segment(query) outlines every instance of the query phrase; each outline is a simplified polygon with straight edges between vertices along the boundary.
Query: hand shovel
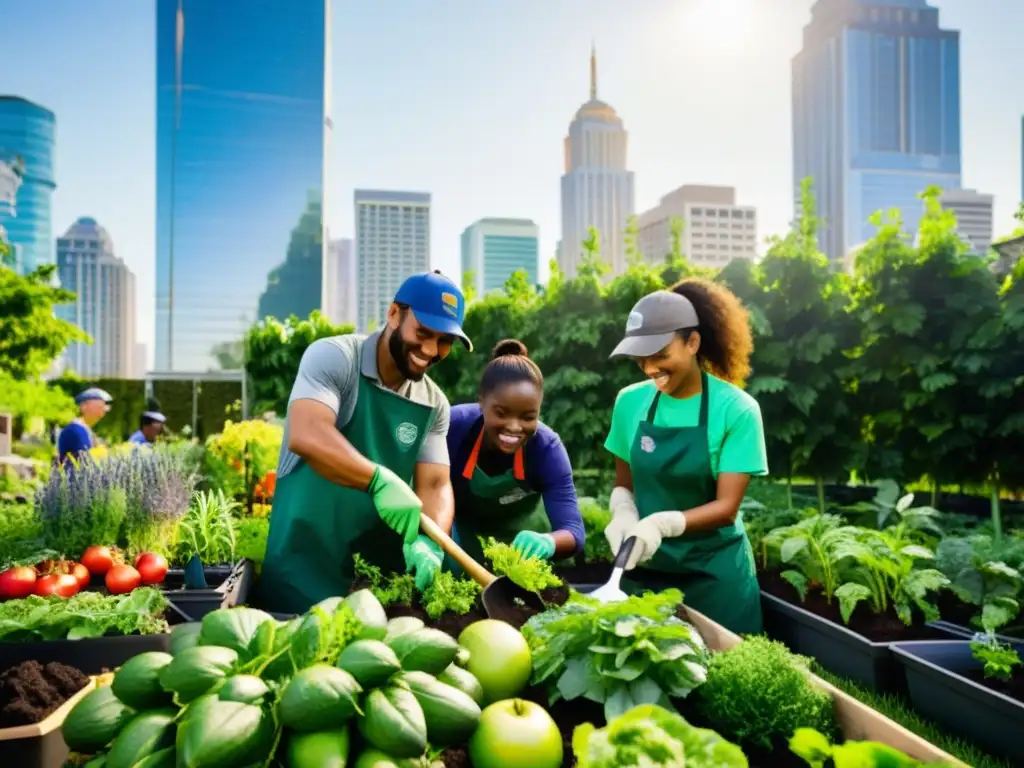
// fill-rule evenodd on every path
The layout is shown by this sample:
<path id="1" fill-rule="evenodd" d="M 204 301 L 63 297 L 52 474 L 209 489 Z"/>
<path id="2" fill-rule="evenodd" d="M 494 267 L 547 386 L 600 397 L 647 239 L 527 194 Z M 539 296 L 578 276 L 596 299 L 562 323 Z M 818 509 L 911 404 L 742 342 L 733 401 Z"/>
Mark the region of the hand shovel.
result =
<path id="1" fill-rule="evenodd" d="M 631 536 L 623 541 L 613 563 L 612 573 L 607 583 L 586 595 L 589 597 L 595 599 L 602 603 L 612 603 L 624 600 L 629 596 L 621 589 L 620 584 L 626 563 L 627 563 L 636 541 L 636 536 Z"/>
<path id="2" fill-rule="evenodd" d="M 524 589 L 506 577 L 497 577 L 477 562 L 467 553 L 431 519 L 421 512 L 420 521 L 422 530 L 459 564 L 467 574 L 483 588 L 482 601 L 485 611 L 489 618 L 503 620 L 518 627 L 522 623 L 523 615 L 520 609 L 524 607 L 540 612 L 546 610 L 546 606 L 537 594 Z"/>

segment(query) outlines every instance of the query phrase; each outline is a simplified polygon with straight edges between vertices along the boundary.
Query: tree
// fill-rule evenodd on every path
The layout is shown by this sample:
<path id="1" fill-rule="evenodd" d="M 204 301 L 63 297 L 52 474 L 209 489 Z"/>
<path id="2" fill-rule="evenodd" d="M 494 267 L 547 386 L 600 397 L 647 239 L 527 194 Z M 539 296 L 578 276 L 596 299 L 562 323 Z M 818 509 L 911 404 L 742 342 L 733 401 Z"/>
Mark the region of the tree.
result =
<path id="1" fill-rule="evenodd" d="M 75 325 L 57 317 L 54 312 L 55 306 L 75 301 L 75 294 L 54 285 L 55 265 L 46 265 L 23 277 L 7 267 L 0 267 L 0 370 L 16 379 L 25 380 L 35 379 L 47 371 L 59 355 L 73 342 L 91 343 L 90 337 Z"/>

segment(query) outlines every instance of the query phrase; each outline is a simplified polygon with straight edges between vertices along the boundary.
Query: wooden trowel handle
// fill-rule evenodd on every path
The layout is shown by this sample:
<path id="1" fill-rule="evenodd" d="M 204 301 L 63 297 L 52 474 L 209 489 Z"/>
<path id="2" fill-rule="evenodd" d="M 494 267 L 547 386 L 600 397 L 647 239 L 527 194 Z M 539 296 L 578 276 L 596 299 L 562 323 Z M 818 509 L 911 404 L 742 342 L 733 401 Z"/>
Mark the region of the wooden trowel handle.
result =
<path id="1" fill-rule="evenodd" d="M 495 575 L 478 563 L 467 553 L 430 518 L 425 514 L 420 512 L 420 524 L 423 531 L 434 541 L 454 560 L 458 563 L 468 575 L 482 587 L 486 588 L 496 579 Z"/>

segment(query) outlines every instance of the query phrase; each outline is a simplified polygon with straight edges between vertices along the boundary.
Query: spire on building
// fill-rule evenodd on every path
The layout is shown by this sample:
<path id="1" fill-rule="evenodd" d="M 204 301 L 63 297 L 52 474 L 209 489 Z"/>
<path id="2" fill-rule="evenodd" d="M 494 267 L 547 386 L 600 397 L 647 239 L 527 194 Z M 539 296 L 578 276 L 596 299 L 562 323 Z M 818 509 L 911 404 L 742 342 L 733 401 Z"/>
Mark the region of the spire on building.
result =
<path id="1" fill-rule="evenodd" d="M 597 72 L 596 47 L 592 40 L 592 46 L 590 60 L 590 100 L 594 102 L 597 98 Z"/>

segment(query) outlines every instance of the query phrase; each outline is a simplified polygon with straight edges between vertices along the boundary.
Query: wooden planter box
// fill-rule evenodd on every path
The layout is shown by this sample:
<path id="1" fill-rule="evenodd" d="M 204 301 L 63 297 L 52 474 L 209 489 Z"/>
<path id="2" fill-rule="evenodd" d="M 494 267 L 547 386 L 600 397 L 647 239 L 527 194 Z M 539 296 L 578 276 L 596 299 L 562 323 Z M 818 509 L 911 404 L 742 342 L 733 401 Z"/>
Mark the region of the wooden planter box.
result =
<path id="1" fill-rule="evenodd" d="M 88 684 L 42 721 L 36 724 L 0 729 L 0 764 L 14 768 L 63 768 L 70 751 L 64 741 L 61 729 L 65 719 L 70 712 L 96 685 L 95 679 L 90 679 Z"/>
<path id="2" fill-rule="evenodd" d="M 831 685 L 815 675 L 809 673 L 815 685 L 831 693 L 838 723 L 847 740 L 866 740 L 884 743 L 919 761 L 969 768 L 967 765 L 869 707 Z M 686 607 L 687 618 L 700 633 L 711 651 L 724 651 L 737 645 L 743 641 L 739 636 L 694 610 Z"/>

